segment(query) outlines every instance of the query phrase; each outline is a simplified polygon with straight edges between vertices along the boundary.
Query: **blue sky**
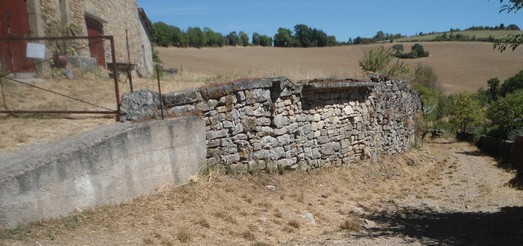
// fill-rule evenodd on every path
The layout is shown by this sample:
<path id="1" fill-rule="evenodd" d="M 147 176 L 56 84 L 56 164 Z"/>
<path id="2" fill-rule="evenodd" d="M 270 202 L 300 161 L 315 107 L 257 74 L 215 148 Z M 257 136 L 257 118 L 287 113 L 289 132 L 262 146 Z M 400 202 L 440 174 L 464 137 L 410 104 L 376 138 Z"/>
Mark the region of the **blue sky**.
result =
<path id="1" fill-rule="evenodd" d="M 441 31 L 446 31 L 452 28 L 459 28 L 463 29 L 472 26 L 495 26 L 501 23 L 507 24 L 516 24 L 523 29 L 523 11 L 518 13 L 499 13 L 500 5 L 499 0 L 264 0 L 260 1 L 238 0 L 138 0 L 138 6 L 144 8 L 148 16 L 153 22 L 162 21 L 168 24 L 177 26 L 185 30 L 188 27 L 208 27 L 217 32 L 227 34 L 233 31 L 244 31 L 250 36 L 253 32 L 273 36 L 279 27 L 283 27 L 291 29 L 297 24 L 304 24 L 324 31 L 330 35 L 335 35 L 338 41 L 345 41 L 356 36 L 371 37 L 381 30 L 387 33 L 400 33 L 404 35 L 413 35 L 420 32 Z"/>

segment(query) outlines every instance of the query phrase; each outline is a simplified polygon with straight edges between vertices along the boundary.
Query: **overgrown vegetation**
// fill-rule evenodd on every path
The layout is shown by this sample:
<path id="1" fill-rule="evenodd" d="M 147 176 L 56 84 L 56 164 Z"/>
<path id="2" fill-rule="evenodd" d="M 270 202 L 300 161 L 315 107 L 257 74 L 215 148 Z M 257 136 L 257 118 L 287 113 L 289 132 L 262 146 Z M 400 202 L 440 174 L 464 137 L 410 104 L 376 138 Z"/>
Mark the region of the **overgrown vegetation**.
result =
<path id="1" fill-rule="evenodd" d="M 405 75 L 409 73 L 409 68 L 402 62 L 398 60 L 392 63 L 393 59 L 393 53 L 392 49 L 379 46 L 380 47 L 370 49 L 364 52 L 364 56 L 362 60 L 359 61 L 359 65 L 363 71 L 370 73 L 375 73 L 390 76 L 396 77 Z"/>

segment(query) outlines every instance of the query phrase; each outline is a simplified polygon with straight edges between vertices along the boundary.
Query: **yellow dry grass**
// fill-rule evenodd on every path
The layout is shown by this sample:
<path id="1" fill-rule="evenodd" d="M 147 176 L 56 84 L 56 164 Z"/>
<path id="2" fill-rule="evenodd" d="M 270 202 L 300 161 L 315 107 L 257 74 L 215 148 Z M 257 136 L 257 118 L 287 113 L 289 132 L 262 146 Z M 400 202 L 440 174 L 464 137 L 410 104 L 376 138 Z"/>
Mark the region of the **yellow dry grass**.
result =
<path id="1" fill-rule="evenodd" d="M 273 245 L 306 237 L 318 240 L 343 239 L 364 229 L 360 213 L 372 213 L 395 204 L 392 200 L 405 198 L 422 192 L 424 187 L 429 187 L 440 180 L 443 172 L 448 163 L 444 158 L 434 162 L 434 156 L 426 151 L 415 150 L 402 156 L 385 157 L 378 162 L 367 161 L 342 168 L 329 168 L 305 173 L 297 171 L 283 174 L 225 175 L 220 170 L 212 169 L 205 175 L 201 175 L 190 184 L 175 188 L 166 187 L 154 195 L 138 198 L 131 203 L 80 212 L 73 216 L 58 220 L 41 222 L 11 230 L 0 231 L 0 244 L 13 245 L 23 245 L 39 243 L 43 245 L 58 244 L 84 245 L 88 244 L 105 245 L 109 244 L 144 245 Z M 438 153 L 446 150 L 437 149 Z"/>
<path id="2" fill-rule="evenodd" d="M 365 50 L 373 46 L 347 46 L 343 47 L 315 48 L 288 48 L 238 47 L 191 49 L 171 48 L 158 48 L 160 55 L 165 67 L 183 68 L 183 73 L 205 75 L 215 79 L 228 78 L 285 76 L 293 80 L 302 80 L 318 78 L 347 77 L 360 77 L 364 75 L 359 67 L 358 62 L 363 56 Z M 430 57 L 420 59 L 404 60 L 413 70 L 418 63 L 431 66 L 439 77 L 441 83 L 448 93 L 464 91 L 474 91 L 482 87 L 486 88 L 486 81 L 491 78 L 499 77 L 502 81 L 514 75 L 523 69 L 523 49 L 519 48 L 515 51 L 506 51 L 502 53 L 493 49 L 491 43 L 479 42 L 428 42 L 423 44 L 426 50 L 430 52 Z M 405 50 L 409 50 L 413 43 L 404 43 Z M 387 48 L 393 44 L 385 44 Z"/>

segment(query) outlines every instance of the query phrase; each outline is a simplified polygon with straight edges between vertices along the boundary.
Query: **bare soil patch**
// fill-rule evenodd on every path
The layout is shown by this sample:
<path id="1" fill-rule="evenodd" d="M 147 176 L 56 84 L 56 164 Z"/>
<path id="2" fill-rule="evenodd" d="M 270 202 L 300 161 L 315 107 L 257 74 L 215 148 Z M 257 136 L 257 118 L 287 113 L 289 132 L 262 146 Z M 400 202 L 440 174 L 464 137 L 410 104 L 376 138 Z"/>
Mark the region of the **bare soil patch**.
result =
<path id="1" fill-rule="evenodd" d="M 0 232 L 0 245 L 110 245 L 115 244 L 138 245 L 390 245 L 399 244 L 422 245 L 430 244 L 459 245 L 489 245 L 493 244 L 514 245 L 522 243 L 523 192 L 510 187 L 506 184 L 515 176 L 514 172 L 499 169 L 491 158 L 477 155 L 476 148 L 464 143 L 441 140 L 427 144 L 422 149 L 395 156 L 384 156 L 377 162 L 365 161 L 342 168 L 317 170 L 306 173 L 300 172 L 291 172 L 283 174 L 224 175 L 218 170 L 209 170 L 208 174 L 197 176 L 191 184 L 176 188 L 166 187 L 160 190 L 154 195 L 139 198 L 128 204 L 104 207 L 93 211 L 85 211 L 61 220 L 42 222 L 12 230 Z"/>

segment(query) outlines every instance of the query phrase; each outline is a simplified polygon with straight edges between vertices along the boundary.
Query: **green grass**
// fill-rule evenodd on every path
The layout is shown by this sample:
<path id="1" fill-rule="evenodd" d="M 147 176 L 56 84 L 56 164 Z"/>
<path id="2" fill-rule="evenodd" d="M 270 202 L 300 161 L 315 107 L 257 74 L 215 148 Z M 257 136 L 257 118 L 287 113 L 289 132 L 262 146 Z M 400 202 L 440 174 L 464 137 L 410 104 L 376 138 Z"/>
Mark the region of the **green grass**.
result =
<path id="1" fill-rule="evenodd" d="M 491 35 L 495 39 L 499 39 L 509 34 L 523 34 L 523 31 L 505 30 L 474 30 L 472 31 L 456 31 L 452 33 L 454 35 L 461 34 L 470 38 L 475 36 L 476 40 L 481 39 L 488 39 Z M 421 36 L 414 36 L 403 38 L 393 40 L 396 42 L 420 42 L 435 41 L 436 37 L 446 33 L 448 37 L 451 33 L 451 32 L 439 32 L 440 33 L 429 34 Z M 453 41 L 455 40 L 450 40 Z"/>

